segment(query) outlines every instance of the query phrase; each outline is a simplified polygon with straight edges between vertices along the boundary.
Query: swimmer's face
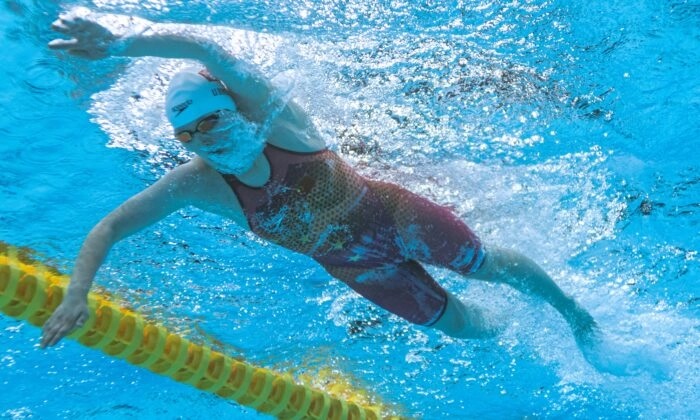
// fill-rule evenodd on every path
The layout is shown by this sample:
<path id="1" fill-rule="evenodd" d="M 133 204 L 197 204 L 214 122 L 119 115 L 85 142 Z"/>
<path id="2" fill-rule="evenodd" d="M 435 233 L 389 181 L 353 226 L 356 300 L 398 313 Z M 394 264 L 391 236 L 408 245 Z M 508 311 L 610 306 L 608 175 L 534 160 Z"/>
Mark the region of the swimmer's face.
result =
<path id="1" fill-rule="evenodd" d="M 191 142 L 197 133 L 205 134 L 213 130 L 218 123 L 220 116 L 220 111 L 217 111 L 202 118 L 182 128 L 175 131 L 175 136 L 177 140 L 184 144 Z"/>
<path id="2" fill-rule="evenodd" d="M 200 156 L 214 168 L 223 173 L 241 175 L 250 169 L 255 161 L 261 155 L 265 142 L 263 136 L 259 135 L 260 130 L 258 125 L 249 121 L 236 112 L 228 110 L 222 110 L 206 115 L 191 123 L 175 130 L 175 137 L 182 143 L 184 147 Z"/>

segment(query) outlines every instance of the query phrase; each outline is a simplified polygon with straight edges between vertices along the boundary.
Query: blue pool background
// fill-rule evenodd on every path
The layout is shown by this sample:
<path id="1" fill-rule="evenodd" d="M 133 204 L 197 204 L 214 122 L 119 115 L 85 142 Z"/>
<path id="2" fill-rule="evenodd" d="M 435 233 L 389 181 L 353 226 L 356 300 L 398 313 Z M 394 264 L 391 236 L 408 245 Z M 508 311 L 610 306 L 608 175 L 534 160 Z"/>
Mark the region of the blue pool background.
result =
<path id="1" fill-rule="evenodd" d="M 261 242 L 230 223 L 189 208 L 116 246 L 96 282 L 118 299 L 179 332 L 273 369 L 311 374 L 329 366 L 406 415 L 427 418 L 637 418 L 698 418 L 700 378 L 700 159 L 697 151 L 700 141 L 700 3 L 691 1 L 593 2 L 342 1 L 186 2 L 48 2 L 4 1 L 0 14 L 4 52 L 0 96 L 0 240 L 36 249 L 45 260 L 68 272 L 85 234 L 106 213 L 183 158 L 164 126 L 161 101 L 165 80 L 182 63 L 151 59 L 90 62 L 57 55 L 44 47 L 54 35 L 47 29 L 58 12 L 77 4 L 159 20 L 221 25 L 206 32 L 259 66 L 312 114 L 330 145 L 369 176 L 394 181 L 455 209 L 489 243 L 520 249 L 539 262 L 621 342 L 640 345 L 664 356 L 672 377 L 665 381 L 645 375 L 621 378 L 598 373 L 584 362 L 562 320 L 552 311 L 508 289 L 465 281 L 447 272 L 435 271 L 436 278 L 464 298 L 476 301 L 508 320 L 509 326 L 497 340 L 457 341 L 407 324 L 370 306 L 306 259 Z M 38 329 L 0 316 L 0 418 L 258 418 L 263 416 L 67 342 L 49 352 L 38 349 Z"/>

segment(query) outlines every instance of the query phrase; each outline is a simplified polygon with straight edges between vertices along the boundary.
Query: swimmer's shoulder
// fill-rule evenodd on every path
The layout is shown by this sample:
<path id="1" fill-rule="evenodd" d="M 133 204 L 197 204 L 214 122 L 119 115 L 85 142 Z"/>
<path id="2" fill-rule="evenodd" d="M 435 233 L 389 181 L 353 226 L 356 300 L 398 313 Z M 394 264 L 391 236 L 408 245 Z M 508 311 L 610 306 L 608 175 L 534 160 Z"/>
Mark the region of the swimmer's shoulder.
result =
<path id="1" fill-rule="evenodd" d="M 204 210 L 233 220 L 242 227 L 249 228 L 239 201 L 220 173 L 213 168 L 201 158 L 197 156 L 190 161 L 175 168 L 166 175 L 172 178 L 175 186 L 184 197 L 188 204 Z"/>
<path id="2" fill-rule="evenodd" d="M 317 152 L 326 149 L 327 145 L 315 126 L 306 113 L 302 110 L 300 106 L 291 102 L 280 115 L 276 117 L 270 128 L 267 141 L 271 145 L 294 152 L 305 153 Z"/>
<path id="3" fill-rule="evenodd" d="M 314 131 L 308 131 L 292 125 L 286 125 L 283 123 L 277 125 L 267 138 L 267 142 L 272 145 L 285 150 L 301 153 L 311 153 L 327 149 L 325 141 Z"/>
<path id="4" fill-rule="evenodd" d="M 228 192 L 229 188 L 219 173 L 209 165 L 201 158 L 197 156 L 188 162 L 178 166 L 166 174 L 162 180 L 168 183 L 173 190 L 178 192 L 190 199 L 195 200 L 199 197 L 206 197 L 211 195 L 211 193 L 218 190 Z"/>

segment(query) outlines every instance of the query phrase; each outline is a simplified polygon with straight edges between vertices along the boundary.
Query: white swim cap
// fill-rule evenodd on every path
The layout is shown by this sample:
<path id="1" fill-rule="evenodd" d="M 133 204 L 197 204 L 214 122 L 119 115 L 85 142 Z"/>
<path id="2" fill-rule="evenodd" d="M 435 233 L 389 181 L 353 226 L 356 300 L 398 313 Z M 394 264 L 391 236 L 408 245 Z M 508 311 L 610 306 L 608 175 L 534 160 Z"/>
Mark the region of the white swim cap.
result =
<path id="1" fill-rule="evenodd" d="M 176 74 L 171 80 L 166 95 L 165 105 L 167 118 L 174 128 L 180 128 L 194 121 L 203 116 L 223 109 L 236 111 L 235 103 L 229 95 L 221 82 L 211 77 L 205 70 L 198 72 L 192 69 L 187 69 Z"/>

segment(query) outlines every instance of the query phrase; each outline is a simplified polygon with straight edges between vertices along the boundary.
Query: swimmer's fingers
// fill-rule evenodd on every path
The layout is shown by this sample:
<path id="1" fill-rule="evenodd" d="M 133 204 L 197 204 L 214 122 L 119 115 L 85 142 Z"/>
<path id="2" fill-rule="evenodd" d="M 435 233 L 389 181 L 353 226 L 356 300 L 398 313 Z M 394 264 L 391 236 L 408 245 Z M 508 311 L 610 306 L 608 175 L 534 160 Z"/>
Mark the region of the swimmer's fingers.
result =
<path id="1" fill-rule="evenodd" d="M 58 343 L 70 330 L 73 326 L 72 323 L 59 316 L 53 316 L 48 320 L 44 326 L 41 342 L 40 344 L 41 348 L 51 347 Z"/>
<path id="2" fill-rule="evenodd" d="M 84 7 L 76 7 L 71 10 L 58 15 L 58 21 L 61 21 L 65 26 L 70 27 L 81 26 L 89 22 L 94 15 L 91 10 Z"/>
<path id="3" fill-rule="evenodd" d="M 78 20 L 71 20 L 60 18 L 51 23 L 51 29 L 57 32 L 74 37 L 88 39 L 97 36 L 102 36 L 111 35 L 111 33 L 104 27 L 97 22 L 82 19 Z"/>
<path id="4" fill-rule="evenodd" d="M 91 28 L 99 24 L 89 19 L 67 15 L 60 15 L 58 19 L 51 23 L 52 30 L 69 35 L 86 32 L 90 32 Z"/>
<path id="5" fill-rule="evenodd" d="M 67 40 L 65 39 L 56 39 L 49 42 L 48 45 L 49 49 L 65 51 L 72 55 L 83 58 L 90 59 L 97 59 L 105 57 L 108 55 L 106 46 L 96 43 L 87 42 L 76 38 Z"/>
<path id="6" fill-rule="evenodd" d="M 53 323 L 48 326 L 45 326 L 40 344 L 41 348 L 51 347 L 55 345 L 64 337 L 77 328 L 78 328 L 84 324 L 84 320 L 82 321 L 76 320 L 76 322 L 72 322 L 67 320 L 62 320 Z"/>
<path id="7" fill-rule="evenodd" d="M 57 32 L 65 34 L 70 34 L 72 30 L 70 26 L 62 19 L 58 19 L 51 23 L 51 29 Z"/>
<path id="8" fill-rule="evenodd" d="M 56 344 L 64 337 L 69 334 L 75 329 L 81 327 L 89 317 L 89 312 L 85 303 L 76 303 L 64 301 L 56 310 L 43 326 L 42 337 L 40 344 L 42 348 L 50 347 Z"/>
<path id="9" fill-rule="evenodd" d="M 57 39 L 53 40 L 48 43 L 48 47 L 52 49 L 59 50 L 67 50 L 76 48 L 80 43 L 76 38 L 68 40 L 62 39 Z"/>
<path id="10" fill-rule="evenodd" d="M 61 39 L 57 39 L 49 42 L 48 47 L 51 49 L 65 51 L 74 56 L 75 56 L 87 59 L 95 59 L 103 57 L 106 55 L 103 49 L 87 48 L 77 39 L 65 40 Z"/>
<path id="11" fill-rule="evenodd" d="M 51 29 L 59 33 L 73 37 L 72 39 L 57 39 L 53 40 L 48 43 L 49 48 L 56 49 L 66 49 L 75 48 L 80 43 L 80 39 L 86 38 L 90 34 L 85 34 L 84 28 L 76 26 L 69 20 L 60 18 L 51 23 Z"/>
<path id="12" fill-rule="evenodd" d="M 55 50 L 63 50 L 73 55 L 84 58 L 91 59 L 98 59 L 106 57 L 110 55 L 110 49 L 118 38 L 106 25 L 100 22 L 100 15 L 84 10 L 60 15 L 58 19 L 51 23 L 51 27 L 53 30 L 64 35 L 70 39 L 56 39 L 49 42 L 48 47 Z M 103 18 L 110 15 L 104 15 Z"/>

